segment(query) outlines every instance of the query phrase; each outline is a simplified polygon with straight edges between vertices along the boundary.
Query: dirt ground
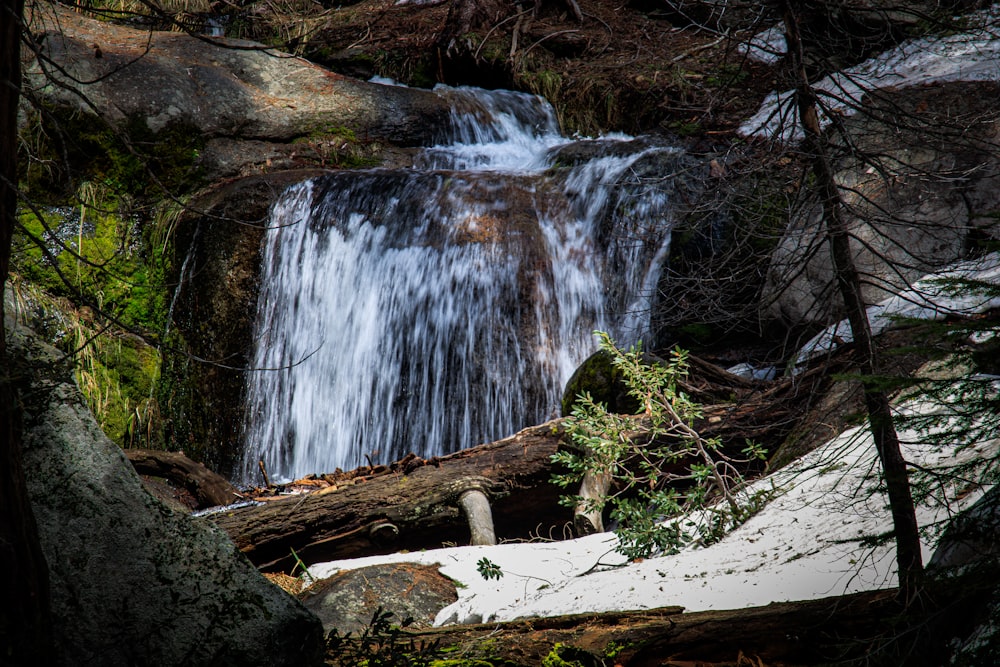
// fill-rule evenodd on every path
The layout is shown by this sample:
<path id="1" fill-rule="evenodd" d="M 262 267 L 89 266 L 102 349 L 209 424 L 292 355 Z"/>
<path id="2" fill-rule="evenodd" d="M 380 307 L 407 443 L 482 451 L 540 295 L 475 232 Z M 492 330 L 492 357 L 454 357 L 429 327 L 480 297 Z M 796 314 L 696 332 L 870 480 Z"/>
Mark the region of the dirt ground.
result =
<path id="1" fill-rule="evenodd" d="M 437 83 L 513 89 L 541 94 L 555 106 L 565 130 L 590 135 L 608 131 L 659 132 L 711 141 L 715 135 L 726 135 L 756 110 L 762 97 L 776 85 L 780 74 L 774 67 L 747 60 L 737 46 L 768 23 L 748 18 L 743 29 L 737 25 L 707 27 L 615 0 L 579 0 L 582 22 L 562 0 L 540 0 L 536 9 L 530 3 L 494 2 L 498 12 L 469 31 L 454 35 L 453 3 L 433 4 L 436 0 L 364 0 L 354 5 L 328 10 L 298 46 L 303 56 L 344 73 L 365 78 L 375 75 L 387 76 L 410 85 L 430 87 Z"/>

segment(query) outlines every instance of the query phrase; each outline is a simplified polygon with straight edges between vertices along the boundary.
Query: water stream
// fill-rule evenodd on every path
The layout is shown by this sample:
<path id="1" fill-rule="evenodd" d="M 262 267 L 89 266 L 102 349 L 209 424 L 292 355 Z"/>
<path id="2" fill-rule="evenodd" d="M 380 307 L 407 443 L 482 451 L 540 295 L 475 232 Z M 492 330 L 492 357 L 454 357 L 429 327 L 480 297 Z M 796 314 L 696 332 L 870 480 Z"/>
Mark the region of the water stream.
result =
<path id="1" fill-rule="evenodd" d="M 552 111 L 540 98 L 516 93 L 447 89 L 456 111 L 440 145 L 423 150 L 412 168 L 333 172 L 290 188 L 274 206 L 267 238 L 255 338 L 256 350 L 249 386 L 243 477 L 250 481 L 262 459 L 273 479 L 289 479 L 311 473 L 395 460 L 411 452 L 427 458 L 499 438 L 557 415 L 562 388 L 576 367 L 596 349 L 592 332 L 602 328 L 626 344 L 646 335 L 649 299 L 669 244 L 671 188 L 664 186 L 663 166 L 681 157 L 675 149 L 625 137 L 580 141 L 560 136 Z"/>

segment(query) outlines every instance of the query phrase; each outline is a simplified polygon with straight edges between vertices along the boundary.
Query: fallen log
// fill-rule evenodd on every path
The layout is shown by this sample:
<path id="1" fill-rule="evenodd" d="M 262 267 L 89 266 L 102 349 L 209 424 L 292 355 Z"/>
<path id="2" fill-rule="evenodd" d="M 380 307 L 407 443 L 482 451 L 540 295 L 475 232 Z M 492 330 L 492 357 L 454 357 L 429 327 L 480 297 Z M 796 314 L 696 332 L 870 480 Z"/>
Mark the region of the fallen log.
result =
<path id="1" fill-rule="evenodd" d="M 331 634 L 328 644 L 327 665 L 347 667 L 358 663 L 355 658 L 378 645 L 383 653 L 405 652 L 421 647 L 461 664 L 496 666 L 548 664 L 617 667 L 824 667 L 831 665 L 899 665 L 916 666 L 951 664 L 954 649 L 971 641 L 983 647 L 981 632 L 995 617 L 997 583 L 1000 579 L 997 559 L 983 558 L 964 571 L 928 571 L 918 598 L 904 603 L 897 589 L 875 590 L 811 600 L 770 603 L 766 606 L 684 613 L 681 607 L 583 614 L 400 631 L 390 637 L 364 640 Z M 586 587 L 585 575 L 579 586 Z"/>
<path id="2" fill-rule="evenodd" d="M 572 447 L 563 434 L 563 419 L 528 428 L 508 438 L 426 461 L 412 454 L 392 465 L 376 465 L 299 481 L 294 488 L 313 490 L 309 494 L 269 498 L 262 506 L 233 509 L 211 516 L 255 565 L 266 571 L 289 571 L 296 566 L 296 555 L 306 563 L 470 543 L 470 531 L 476 531 L 475 541 L 490 542 L 485 506 L 489 505 L 495 540 L 573 537 L 573 512 L 559 505 L 559 496 L 567 492 L 551 483 L 552 474 L 558 472 L 549 458 L 561 447 Z M 743 396 L 739 402 L 705 406 L 697 427 L 705 437 L 719 436 L 738 453 L 749 436 L 777 442 L 794 422 L 796 401 L 805 394 L 796 392 L 797 381 L 785 380 Z M 486 497 L 475 499 L 479 509 L 471 514 L 461 508 L 460 497 L 472 485 Z M 581 516 L 575 534 L 583 534 L 597 528 L 596 517 Z M 637 431 L 641 431 L 642 417 L 636 417 Z"/>
<path id="3" fill-rule="evenodd" d="M 237 508 L 210 515 L 257 567 L 269 571 L 290 571 L 296 564 L 294 553 L 306 563 L 444 546 L 448 544 L 469 544 L 470 525 L 460 507 L 460 497 L 473 487 L 484 495 L 491 506 L 495 535 L 499 539 L 529 538 L 532 530 L 547 535 L 552 531 L 562 533 L 562 525 L 572 520 L 571 513 L 557 503 L 562 490 L 550 482 L 553 467 L 550 459 L 562 442 L 561 419 L 520 431 L 502 440 L 426 461 L 409 456 L 405 465 L 372 467 L 370 475 L 343 476 L 342 485 L 333 485 L 308 494 L 278 498 L 258 506 Z"/>
<path id="4" fill-rule="evenodd" d="M 164 478 L 190 492 L 197 502 L 196 510 L 223 505 L 228 505 L 237 501 L 241 496 L 228 480 L 207 468 L 202 464 L 194 461 L 182 453 L 145 449 L 125 449 L 124 453 L 138 474 Z"/>
<path id="5" fill-rule="evenodd" d="M 557 664 L 616 665 L 623 667 L 681 666 L 754 667 L 765 665 L 803 666 L 837 663 L 863 658 L 869 650 L 888 643 L 899 632 L 901 609 L 894 590 L 880 590 L 818 600 L 778 603 L 745 609 L 683 613 L 680 607 L 528 619 L 504 623 L 452 626 L 405 632 L 401 638 L 408 646 L 435 645 L 447 649 L 448 658 L 469 660 L 469 664 L 494 664 L 490 651 L 502 646 L 502 665 L 538 665 L 555 653 L 562 661 Z M 347 666 L 339 658 L 350 651 L 328 653 L 328 664 Z"/>

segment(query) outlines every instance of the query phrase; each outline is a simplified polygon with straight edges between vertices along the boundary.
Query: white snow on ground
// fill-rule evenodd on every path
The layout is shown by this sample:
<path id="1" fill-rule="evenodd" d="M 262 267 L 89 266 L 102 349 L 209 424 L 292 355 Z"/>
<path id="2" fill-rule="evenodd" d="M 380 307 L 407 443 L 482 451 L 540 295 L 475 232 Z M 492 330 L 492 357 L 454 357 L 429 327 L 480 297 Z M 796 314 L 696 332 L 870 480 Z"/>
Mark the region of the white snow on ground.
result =
<path id="1" fill-rule="evenodd" d="M 859 107 L 866 91 L 891 87 L 901 87 L 949 81 L 1000 81 L 1000 28 L 996 24 L 1000 14 L 1000 6 L 994 5 L 989 11 L 970 15 L 969 22 L 982 26 L 963 34 L 910 40 L 856 66 L 825 78 L 814 84 L 823 106 L 831 113 L 850 115 Z M 793 91 L 769 94 L 756 114 L 737 130 L 741 135 L 790 141 L 802 138 L 802 132 L 798 126 Z"/>
<path id="2" fill-rule="evenodd" d="M 942 271 L 930 274 L 913 283 L 911 287 L 867 309 L 868 317 L 873 334 L 877 335 L 895 326 L 903 319 L 939 320 L 958 315 L 968 316 L 1000 307 L 1000 296 L 992 296 L 969 291 L 954 295 L 946 280 L 951 279 L 963 279 L 1000 286 L 1000 253 L 991 253 L 983 258 L 957 263 Z M 811 339 L 801 348 L 796 356 L 796 366 L 830 351 L 839 344 L 851 342 L 853 338 L 849 323 L 846 319 L 828 327 Z"/>
<path id="3" fill-rule="evenodd" d="M 746 43 L 739 46 L 738 51 L 751 59 L 767 64 L 777 63 L 787 53 L 787 46 L 784 31 L 784 24 L 780 23 L 768 29 L 755 35 Z"/>
<path id="4" fill-rule="evenodd" d="M 390 562 L 440 564 L 442 573 L 459 582 L 459 601 L 441 611 L 435 623 L 497 621 L 575 613 L 644 609 L 680 605 L 690 611 L 739 608 L 779 601 L 808 599 L 895 586 L 894 548 L 891 544 L 865 545 L 859 540 L 889 531 L 891 521 L 884 496 L 876 489 L 878 465 L 870 435 L 861 427 L 849 430 L 785 469 L 753 484 L 754 488 L 775 488 L 778 494 L 761 512 L 716 544 L 628 564 L 614 551 L 615 537 L 610 532 L 562 542 L 511 543 L 488 547 L 460 547 L 316 564 L 309 569 L 314 578 L 328 577 L 339 570 Z M 927 446 L 927 433 L 901 429 L 907 459 L 931 469 L 973 460 L 990 461 L 1000 450 L 1000 440 L 992 436 L 964 449 Z M 932 526 L 979 497 L 964 487 L 947 487 L 919 505 L 918 519 L 922 527 Z M 947 406 L 912 401 L 899 409 L 900 414 L 945 413 Z M 485 556 L 505 573 L 499 580 L 485 580 L 477 570 L 477 562 Z M 925 559 L 930 556 L 937 531 L 929 531 L 924 544 Z"/>

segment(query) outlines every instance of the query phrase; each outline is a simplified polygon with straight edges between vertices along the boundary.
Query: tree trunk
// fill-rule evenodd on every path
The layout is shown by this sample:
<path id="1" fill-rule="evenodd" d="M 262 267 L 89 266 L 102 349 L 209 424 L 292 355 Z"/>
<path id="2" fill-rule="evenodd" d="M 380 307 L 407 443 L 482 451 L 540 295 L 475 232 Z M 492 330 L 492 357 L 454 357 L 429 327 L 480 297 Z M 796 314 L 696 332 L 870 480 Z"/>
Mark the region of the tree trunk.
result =
<path id="1" fill-rule="evenodd" d="M 796 77 L 796 93 L 799 115 L 805 135 L 805 148 L 811 156 L 813 172 L 816 177 L 837 283 L 846 307 L 856 350 L 860 357 L 862 383 L 871 432 L 883 470 L 893 520 L 901 594 L 909 600 L 918 592 L 923 570 L 918 528 L 905 460 L 902 455 L 887 395 L 869 382 L 877 376 L 877 358 L 866 307 L 861 291 L 861 280 L 853 259 L 849 233 L 843 217 L 842 202 L 827 149 L 828 144 L 820 125 L 818 113 L 818 101 L 806 74 L 802 44 L 797 22 L 798 13 L 790 0 L 784 0 L 783 9 L 788 51 Z"/>
<path id="2" fill-rule="evenodd" d="M 6 314 L 0 332 L 0 583 L 0 664 L 46 665 L 51 663 L 48 574 L 47 567 L 41 548 L 22 468 L 20 398 L 17 394 L 13 369 L 6 355 Z M 23 0 L 1 0 L 0 5 L 0 149 L 0 304 L 4 304 L 5 282 L 8 276 L 12 237 L 16 222 L 17 198 L 17 113 L 21 80 L 20 65 L 21 23 Z"/>

